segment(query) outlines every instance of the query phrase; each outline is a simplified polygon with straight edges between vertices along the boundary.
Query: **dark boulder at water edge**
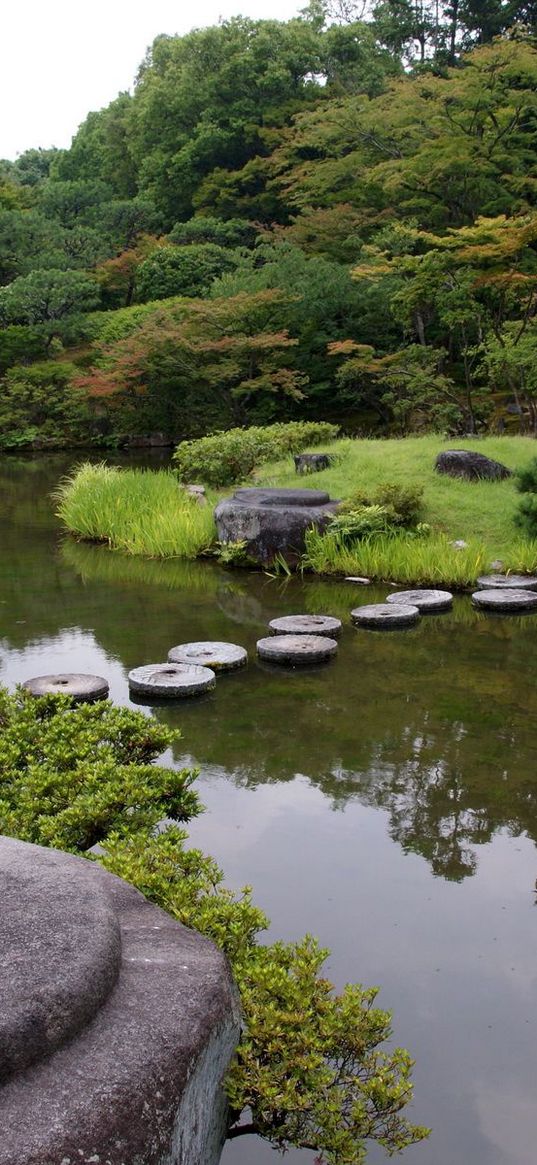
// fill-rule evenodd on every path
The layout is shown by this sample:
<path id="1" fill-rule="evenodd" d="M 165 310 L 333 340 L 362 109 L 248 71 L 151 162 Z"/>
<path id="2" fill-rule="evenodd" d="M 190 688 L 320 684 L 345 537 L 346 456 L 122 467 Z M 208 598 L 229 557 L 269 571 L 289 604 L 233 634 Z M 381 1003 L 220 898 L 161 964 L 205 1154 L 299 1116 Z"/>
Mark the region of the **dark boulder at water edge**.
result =
<path id="1" fill-rule="evenodd" d="M 219 503 L 215 510 L 215 518 L 219 540 L 223 543 L 243 542 L 245 555 L 263 565 L 270 564 L 277 555 L 282 555 L 290 565 L 295 565 L 304 551 L 306 531 L 313 526 L 322 529 L 334 514 L 339 503 L 330 499 L 328 492 L 304 489 L 280 489 L 242 488 Z"/>
<path id="2" fill-rule="evenodd" d="M 471 481 L 484 479 L 489 480 L 502 480 L 512 476 L 511 471 L 504 465 L 477 452 L 469 450 L 446 450 L 438 454 L 435 463 L 435 470 L 442 474 Z"/>

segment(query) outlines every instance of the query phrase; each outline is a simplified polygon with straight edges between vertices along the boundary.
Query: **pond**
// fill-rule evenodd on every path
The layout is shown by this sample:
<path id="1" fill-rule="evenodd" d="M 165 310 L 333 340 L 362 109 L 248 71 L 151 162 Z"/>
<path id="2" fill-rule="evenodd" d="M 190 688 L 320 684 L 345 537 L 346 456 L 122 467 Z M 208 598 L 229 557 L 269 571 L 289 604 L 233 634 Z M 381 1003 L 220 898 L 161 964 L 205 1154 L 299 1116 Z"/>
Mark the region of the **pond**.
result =
<path id="1" fill-rule="evenodd" d="M 219 678 L 215 692 L 196 700 L 153 708 L 155 715 L 184 733 L 173 760 L 200 768 L 199 789 L 207 811 L 191 826 L 191 840 L 219 860 L 232 887 L 253 884 L 255 900 L 272 918 L 271 936 L 292 939 L 310 931 L 332 950 L 328 972 L 338 987 L 348 980 L 381 985 L 379 1003 L 394 1012 L 394 1039 L 415 1055 L 413 1119 L 433 1126 L 430 1141 L 408 1150 L 400 1160 L 417 1165 L 534 1165 L 537 1119 L 535 1098 L 537 941 L 534 885 L 537 873 L 537 769 L 535 751 L 537 700 L 537 616 L 491 616 L 473 611 L 468 597 L 457 597 L 451 613 L 423 618 L 415 629 L 381 634 L 351 627 L 348 612 L 359 602 L 383 600 L 387 589 L 309 579 L 289 581 L 224 569 L 208 563 L 144 562 L 64 539 L 55 521 L 49 493 L 70 462 L 64 457 L 4 460 L 1 469 L 0 682 L 7 685 L 54 670 L 91 672 L 109 677 L 114 701 L 129 704 L 126 673 L 137 665 L 165 660 L 169 647 L 186 640 L 215 639 L 241 643 L 251 652 L 248 669 Z M 339 615 L 345 624 L 337 659 L 327 666 L 296 673 L 271 669 L 256 662 L 255 643 L 275 615 L 308 611 Z M 264 1165 L 279 1158 L 253 1137 L 226 1146 L 221 1165 Z M 312 1165 L 314 1154 L 295 1151 L 285 1157 L 289 1165 Z M 374 1147 L 368 1160 L 375 1165 L 387 1158 Z"/>

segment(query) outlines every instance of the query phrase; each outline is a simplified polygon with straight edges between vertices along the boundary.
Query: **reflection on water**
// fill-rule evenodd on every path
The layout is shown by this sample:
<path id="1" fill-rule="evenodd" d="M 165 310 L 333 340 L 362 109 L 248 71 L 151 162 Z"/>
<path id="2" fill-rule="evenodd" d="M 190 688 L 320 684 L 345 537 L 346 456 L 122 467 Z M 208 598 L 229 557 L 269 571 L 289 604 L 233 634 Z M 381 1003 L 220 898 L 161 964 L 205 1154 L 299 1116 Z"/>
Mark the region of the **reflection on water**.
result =
<path id="1" fill-rule="evenodd" d="M 534 734 L 537 693 L 537 617 L 490 617 L 474 611 L 468 598 L 457 598 L 452 613 L 426 618 L 411 631 L 382 634 L 350 627 L 348 612 L 358 603 L 383 598 L 387 590 L 313 580 L 272 580 L 263 575 L 227 571 L 212 563 L 144 562 L 64 539 L 56 526 L 49 495 L 67 465 L 57 458 L 4 462 L 0 475 L 2 554 L 0 561 L 0 680 L 8 684 L 55 669 L 94 672 L 110 678 L 112 699 L 128 703 L 126 673 L 132 666 L 164 660 L 171 645 L 187 640 L 228 639 L 248 647 L 251 665 L 242 672 L 219 678 L 215 692 L 198 701 L 155 707 L 154 714 L 183 731 L 174 759 L 198 765 L 206 813 L 192 825 L 192 838 L 220 860 L 231 884 L 254 883 L 257 899 L 273 920 L 273 934 L 290 938 L 310 929 L 332 948 L 331 972 L 338 983 L 351 979 L 382 983 L 381 1003 L 395 1010 L 395 1037 L 417 1056 L 415 1120 L 434 1125 L 432 1142 L 409 1151 L 403 1159 L 418 1165 L 533 1165 L 537 1119 L 534 1106 L 536 919 L 531 891 L 536 876 L 537 781 Z M 263 668 L 255 660 L 255 641 L 276 614 L 323 611 L 343 617 L 345 627 L 337 660 L 328 667 L 295 673 Z M 258 1165 L 275 1160 L 272 1151 L 249 1138 L 226 1147 L 224 1165 Z M 290 1153 L 289 1165 L 312 1164 L 311 1154 Z M 370 1161 L 385 1160 L 376 1148 Z"/>

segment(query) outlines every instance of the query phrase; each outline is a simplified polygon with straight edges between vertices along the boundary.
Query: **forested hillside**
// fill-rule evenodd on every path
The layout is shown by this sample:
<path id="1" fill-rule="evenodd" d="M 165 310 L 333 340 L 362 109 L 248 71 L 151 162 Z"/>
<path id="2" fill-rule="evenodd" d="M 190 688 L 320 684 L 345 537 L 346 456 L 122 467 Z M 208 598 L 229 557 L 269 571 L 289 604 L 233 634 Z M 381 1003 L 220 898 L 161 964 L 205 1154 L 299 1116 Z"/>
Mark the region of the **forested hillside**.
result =
<path id="1" fill-rule="evenodd" d="M 398 434 L 430 427 L 448 432 L 537 432 L 537 11 L 535 3 L 468 0 L 439 4 L 381 0 L 361 19 L 353 2 L 313 0 L 301 16 L 286 23 L 238 18 L 181 37 L 159 36 L 140 67 L 132 95 L 123 92 L 103 111 L 90 113 L 67 150 L 33 150 L 0 165 L 0 443 L 5 448 L 115 441 L 159 431 L 176 440 L 239 424 L 301 418 L 336 420 L 349 432 Z"/>

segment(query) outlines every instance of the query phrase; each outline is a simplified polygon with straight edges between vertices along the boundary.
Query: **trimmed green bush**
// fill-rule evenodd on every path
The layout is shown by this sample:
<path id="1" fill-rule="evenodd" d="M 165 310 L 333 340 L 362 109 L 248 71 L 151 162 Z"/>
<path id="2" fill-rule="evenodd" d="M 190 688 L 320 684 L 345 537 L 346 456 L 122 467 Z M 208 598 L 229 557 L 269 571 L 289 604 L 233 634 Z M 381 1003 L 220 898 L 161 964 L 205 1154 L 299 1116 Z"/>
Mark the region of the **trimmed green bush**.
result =
<path id="1" fill-rule="evenodd" d="M 525 532 L 531 539 L 537 539 L 537 458 L 534 458 L 526 468 L 518 470 L 515 479 L 515 484 L 518 491 L 524 495 L 521 499 L 514 517 L 515 524 Z"/>
<path id="2" fill-rule="evenodd" d="M 338 432 L 338 426 L 326 422 L 288 422 L 263 427 L 235 428 L 195 440 L 181 442 L 174 455 L 175 468 L 180 479 L 185 482 L 201 481 L 216 487 L 225 486 L 244 480 L 258 466 L 265 462 L 299 452 L 311 446 L 334 440 Z"/>

